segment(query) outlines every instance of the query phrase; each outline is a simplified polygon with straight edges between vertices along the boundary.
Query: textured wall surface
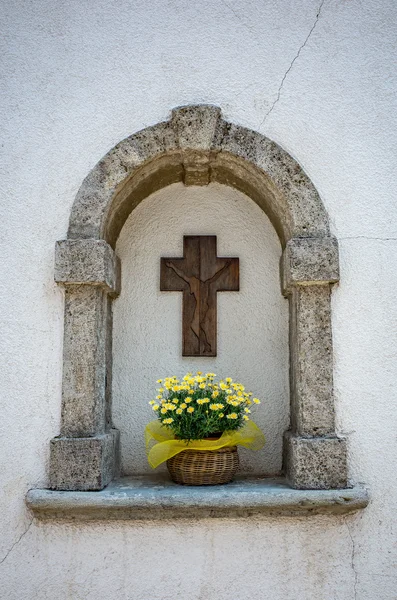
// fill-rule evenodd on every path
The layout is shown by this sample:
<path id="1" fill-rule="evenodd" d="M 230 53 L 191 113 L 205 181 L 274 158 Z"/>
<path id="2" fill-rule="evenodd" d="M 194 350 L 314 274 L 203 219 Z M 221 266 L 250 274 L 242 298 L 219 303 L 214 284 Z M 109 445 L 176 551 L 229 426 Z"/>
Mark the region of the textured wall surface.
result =
<path id="1" fill-rule="evenodd" d="M 248 472 L 274 474 L 281 470 L 282 436 L 289 422 L 288 343 L 288 301 L 281 296 L 279 270 L 281 248 L 277 235 L 265 214 L 253 201 L 242 194 L 225 186 L 213 184 L 207 187 L 186 187 L 181 184 L 175 184 L 153 195 L 141 203 L 130 216 L 123 229 L 116 250 L 122 262 L 122 293 L 114 304 L 113 414 L 115 425 L 121 430 L 122 468 L 126 474 L 150 472 L 144 449 L 143 430 L 146 423 L 154 417 L 147 402 L 155 397 L 158 378 L 175 374 L 181 377 L 188 371 L 214 372 L 220 377 L 232 376 L 264 401 L 256 411 L 254 420 L 264 430 L 267 440 L 266 448 L 257 453 L 241 450 L 242 469 Z M 183 255 L 183 235 L 217 235 L 217 256 L 238 256 L 240 260 L 240 293 L 218 293 L 218 356 L 214 358 L 182 358 L 182 293 L 159 292 L 160 256 L 178 257 Z"/>
<path id="2" fill-rule="evenodd" d="M 8 600 L 91 600 L 100 596 L 136 600 L 216 600 L 259 597 L 281 600 L 396 600 L 396 526 L 397 488 L 395 480 L 397 397 L 394 377 L 397 354 L 396 307 L 397 194 L 395 60 L 397 12 L 394 0 L 266 0 L 142 1 L 112 0 L 18 3 L 7 0 L 2 3 L 1 28 L 2 91 L 1 242 L 1 377 L 0 596 Z M 91 168 L 115 143 L 133 132 L 167 118 L 172 107 L 202 101 L 221 106 L 225 118 L 267 134 L 298 160 L 320 193 L 340 246 L 341 283 L 333 292 L 333 329 L 335 353 L 335 391 L 338 431 L 349 436 L 350 478 L 368 484 L 373 501 L 365 511 L 352 516 L 181 523 L 125 523 L 77 525 L 34 522 L 24 506 L 26 490 L 47 484 L 49 440 L 60 432 L 63 294 L 53 281 L 54 244 L 66 235 L 70 211 L 77 189 Z M 178 302 L 170 293 L 166 303 Z"/>

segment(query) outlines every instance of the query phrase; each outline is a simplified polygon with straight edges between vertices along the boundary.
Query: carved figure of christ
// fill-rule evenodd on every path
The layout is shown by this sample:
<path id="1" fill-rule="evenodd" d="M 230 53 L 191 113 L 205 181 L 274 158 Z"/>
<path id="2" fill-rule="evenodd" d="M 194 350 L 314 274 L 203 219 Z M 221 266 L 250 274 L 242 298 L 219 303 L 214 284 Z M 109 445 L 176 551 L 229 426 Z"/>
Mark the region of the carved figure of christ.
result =
<path id="1" fill-rule="evenodd" d="M 182 335 L 183 339 L 183 356 L 217 356 L 217 291 L 239 291 L 239 258 L 217 258 L 216 241 L 216 236 L 184 236 L 184 258 L 161 258 L 160 283 L 160 291 L 183 291 Z"/>

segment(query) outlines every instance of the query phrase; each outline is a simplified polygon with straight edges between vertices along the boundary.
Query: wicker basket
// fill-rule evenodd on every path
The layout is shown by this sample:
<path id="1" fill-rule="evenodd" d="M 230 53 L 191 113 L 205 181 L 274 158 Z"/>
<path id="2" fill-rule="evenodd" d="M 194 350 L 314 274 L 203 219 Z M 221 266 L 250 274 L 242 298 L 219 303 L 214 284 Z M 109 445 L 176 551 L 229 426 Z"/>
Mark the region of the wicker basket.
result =
<path id="1" fill-rule="evenodd" d="M 235 474 L 239 466 L 239 458 L 236 446 L 221 448 L 213 451 L 191 450 L 184 450 L 167 461 L 167 466 L 170 474 L 173 481 L 179 484 L 192 485 L 214 485 L 227 483 L 231 481 Z"/>

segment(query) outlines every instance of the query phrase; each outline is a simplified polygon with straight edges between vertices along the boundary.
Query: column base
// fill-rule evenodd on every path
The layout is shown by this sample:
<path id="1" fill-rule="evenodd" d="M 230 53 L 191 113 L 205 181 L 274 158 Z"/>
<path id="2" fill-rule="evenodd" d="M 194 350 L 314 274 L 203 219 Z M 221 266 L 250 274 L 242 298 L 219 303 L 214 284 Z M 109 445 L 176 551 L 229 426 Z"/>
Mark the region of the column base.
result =
<path id="1" fill-rule="evenodd" d="M 346 439 L 334 435 L 318 437 L 302 437 L 287 431 L 284 440 L 284 460 L 286 476 L 291 486 L 296 489 L 339 489 L 347 487 L 347 454 Z"/>
<path id="2" fill-rule="evenodd" d="M 101 490 L 108 485 L 113 478 L 119 475 L 119 431 L 113 428 L 110 432 L 93 437 L 78 438 L 58 437 L 51 440 L 50 453 L 50 488 L 54 490 L 73 491 L 96 491 Z"/>

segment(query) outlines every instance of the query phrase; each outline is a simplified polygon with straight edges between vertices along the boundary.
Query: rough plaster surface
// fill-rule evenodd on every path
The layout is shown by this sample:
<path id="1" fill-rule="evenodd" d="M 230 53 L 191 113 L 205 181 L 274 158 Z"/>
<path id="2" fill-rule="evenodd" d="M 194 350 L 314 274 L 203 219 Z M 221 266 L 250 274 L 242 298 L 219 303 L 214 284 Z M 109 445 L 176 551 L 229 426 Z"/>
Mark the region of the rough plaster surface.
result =
<path id="1" fill-rule="evenodd" d="M 278 600 L 396 600 L 396 534 L 397 492 L 393 474 L 395 470 L 397 404 L 395 378 L 397 334 L 395 260 L 397 249 L 396 181 L 396 102 L 395 85 L 396 8 L 393 0 L 339 1 L 320 1 L 186 2 L 117 2 L 117 11 L 109 1 L 56 3 L 42 0 L 32 4 L 2 3 L 2 58 L 7 85 L 1 98 L 3 108 L 2 215 L 1 262 L 4 273 L 0 286 L 2 301 L 0 346 L 2 363 L 0 583 L 2 598 L 9 600 L 90 600 L 95 598 L 229 600 L 232 593 L 242 600 L 261 595 Z M 171 107 L 192 102 L 209 102 L 219 105 L 228 119 L 265 133 L 296 157 L 320 192 L 339 243 L 341 282 L 333 293 L 334 380 L 338 431 L 349 435 L 350 478 L 370 484 L 371 504 L 365 511 L 351 516 L 178 523 L 144 523 L 38 524 L 24 508 L 26 490 L 47 484 L 49 440 L 60 432 L 63 296 L 53 281 L 54 243 L 66 235 L 71 207 L 78 188 L 90 169 L 115 143 L 143 127 L 167 119 Z M 164 547 L 172 560 L 164 564 Z"/>
<path id="2" fill-rule="evenodd" d="M 281 247 L 278 238 L 268 218 L 254 202 L 239 192 L 218 184 L 212 184 L 206 187 L 188 187 L 175 183 L 145 199 L 131 214 L 122 231 L 116 249 L 122 264 L 122 293 L 114 302 L 113 355 L 113 419 L 121 434 L 122 472 L 126 474 L 152 472 L 145 455 L 143 433 L 145 424 L 155 416 L 147 402 L 156 396 L 157 378 L 172 375 L 182 376 L 189 371 L 215 372 L 219 377 L 232 376 L 264 401 L 254 412 L 255 420 L 265 433 L 267 440 L 265 448 L 257 453 L 241 450 L 241 471 L 276 474 L 281 470 L 282 436 L 289 424 L 288 351 L 288 301 L 281 295 L 279 269 Z M 183 255 L 183 235 L 217 235 L 217 256 L 238 256 L 240 260 L 240 293 L 218 293 L 218 356 L 214 358 L 182 358 L 182 293 L 160 292 L 160 256 L 178 257 Z"/>

